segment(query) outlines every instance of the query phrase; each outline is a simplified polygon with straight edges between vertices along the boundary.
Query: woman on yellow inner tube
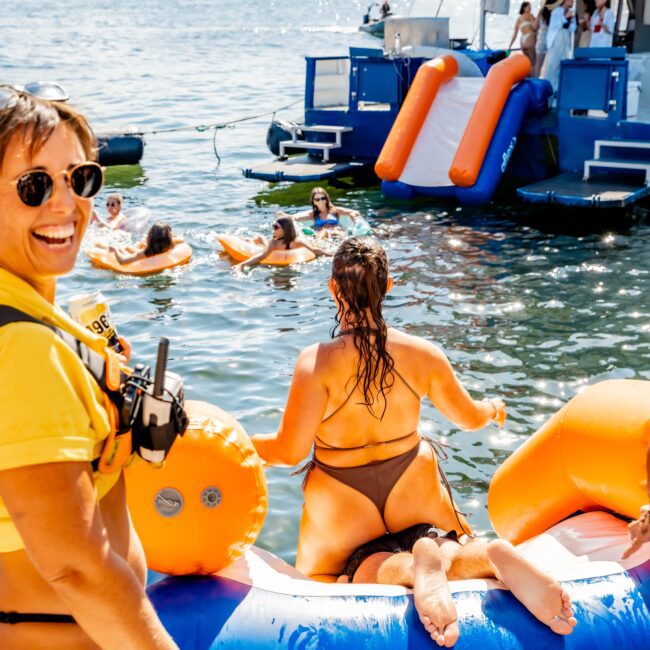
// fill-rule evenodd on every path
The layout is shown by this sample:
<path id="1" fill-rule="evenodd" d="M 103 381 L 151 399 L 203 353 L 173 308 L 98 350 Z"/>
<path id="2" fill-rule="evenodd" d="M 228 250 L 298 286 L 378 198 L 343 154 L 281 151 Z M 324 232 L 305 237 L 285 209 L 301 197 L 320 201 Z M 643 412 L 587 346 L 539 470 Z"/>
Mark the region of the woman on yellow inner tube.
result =
<path id="1" fill-rule="evenodd" d="M 464 429 L 480 429 L 493 420 L 502 426 L 507 415 L 502 399 L 476 401 L 464 389 L 443 352 L 433 344 L 385 325 L 381 304 L 392 285 L 385 251 L 373 240 L 355 237 L 342 242 L 334 257 L 329 287 L 336 304 L 338 333 L 332 340 L 311 346 L 302 352 L 296 365 L 284 415 L 277 433 L 253 435 L 252 441 L 261 457 L 269 464 L 295 466 L 315 448 L 304 483 L 304 504 L 298 543 L 296 567 L 311 578 L 335 582 L 355 548 L 387 532 L 394 532 L 425 522 L 447 531 L 469 532 L 469 526 L 453 504 L 449 491 L 440 482 L 434 445 L 423 438 L 418 430 L 421 398 L 426 395 L 447 418 Z"/>
<path id="2" fill-rule="evenodd" d="M 92 210 L 92 199 L 102 187 L 103 173 L 95 159 L 95 139 L 84 117 L 66 104 L 42 100 L 10 87 L 0 87 L 0 302 L 4 316 L 16 309 L 38 322 L 7 320 L 0 330 L 0 408 L 3 414 L 0 429 L 0 647 L 14 650 L 99 648 L 172 649 L 176 646 L 161 624 L 145 594 L 146 561 L 127 512 L 121 467 L 110 474 L 93 470 L 111 428 L 104 394 L 72 348 L 50 326 L 72 335 L 97 353 L 103 354 L 107 341 L 76 324 L 55 304 L 56 278 L 72 271 Z"/>

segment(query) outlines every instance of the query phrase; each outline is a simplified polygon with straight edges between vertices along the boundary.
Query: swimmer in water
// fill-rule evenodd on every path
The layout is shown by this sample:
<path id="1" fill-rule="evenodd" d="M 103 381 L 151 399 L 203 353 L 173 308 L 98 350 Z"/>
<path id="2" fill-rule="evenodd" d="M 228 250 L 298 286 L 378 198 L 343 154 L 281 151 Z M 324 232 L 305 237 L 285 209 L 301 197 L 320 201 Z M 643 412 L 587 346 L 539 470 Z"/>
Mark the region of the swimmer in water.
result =
<path id="1" fill-rule="evenodd" d="M 346 216 L 354 221 L 361 216 L 359 211 L 340 207 L 334 206 L 329 195 L 325 189 L 321 187 L 317 187 L 312 190 L 310 198 L 311 209 L 293 217 L 295 221 L 302 222 L 308 222 L 310 227 L 320 230 L 328 236 L 331 230 L 341 227 L 339 221 L 341 216 Z M 278 216 L 288 217 L 289 215 L 279 210 Z"/>
<path id="2" fill-rule="evenodd" d="M 174 237 L 172 233 L 172 229 L 169 224 L 161 223 L 156 223 L 150 229 L 145 240 L 134 246 L 122 247 L 109 246 L 108 250 L 114 253 L 117 260 L 120 264 L 125 265 L 152 256 L 168 252 L 175 246 L 184 241 L 182 237 Z"/>
<path id="3" fill-rule="evenodd" d="M 294 222 L 289 216 L 277 218 L 273 225 L 273 231 L 271 239 L 267 242 L 263 237 L 258 237 L 253 240 L 254 243 L 263 245 L 265 247 L 263 251 L 244 261 L 236 265 L 234 268 L 239 269 L 243 269 L 248 266 L 252 266 L 260 262 L 274 251 L 306 248 L 317 256 L 331 256 L 331 253 L 309 243 L 297 235 Z"/>
<path id="4" fill-rule="evenodd" d="M 93 211 L 91 222 L 99 225 L 99 226 L 108 228 L 112 230 L 122 229 L 126 224 L 126 216 L 121 212 L 124 200 L 122 194 L 115 193 L 108 196 L 106 203 L 108 216 L 104 219 L 95 211 Z"/>

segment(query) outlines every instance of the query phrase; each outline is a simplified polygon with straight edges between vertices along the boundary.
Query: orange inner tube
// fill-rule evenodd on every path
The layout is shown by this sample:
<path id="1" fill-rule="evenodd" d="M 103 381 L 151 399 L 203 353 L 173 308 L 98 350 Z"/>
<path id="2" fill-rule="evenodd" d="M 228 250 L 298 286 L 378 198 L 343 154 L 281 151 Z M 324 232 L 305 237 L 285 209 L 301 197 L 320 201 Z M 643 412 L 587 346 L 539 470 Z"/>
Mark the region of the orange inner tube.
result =
<path id="1" fill-rule="evenodd" d="M 183 242 L 174 246 L 170 251 L 138 260 L 125 265 L 120 264 L 113 253 L 104 248 L 92 247 L 86 250 L 87 255 L 93 265 L 97 267 L 112 270 L 119 273 L 134 275 L 148 275 L 189 262 L 192 256 L 192 249 L 187 243 Z"/>
<path id="2" fill-rule="evenodd" d="M 238 262 L 245 261 L 262 251 L 262 247 L 243 238 L 233 235 L 223 234 L 216 237 L 218 241 L 228 255 Z M 284 266 L 294 264 L 311 261 L 316 258 L 315 254 L 306 248 L 303 247 L 294 249 L 273 251 L 259 263 L 263 264 Z"/>

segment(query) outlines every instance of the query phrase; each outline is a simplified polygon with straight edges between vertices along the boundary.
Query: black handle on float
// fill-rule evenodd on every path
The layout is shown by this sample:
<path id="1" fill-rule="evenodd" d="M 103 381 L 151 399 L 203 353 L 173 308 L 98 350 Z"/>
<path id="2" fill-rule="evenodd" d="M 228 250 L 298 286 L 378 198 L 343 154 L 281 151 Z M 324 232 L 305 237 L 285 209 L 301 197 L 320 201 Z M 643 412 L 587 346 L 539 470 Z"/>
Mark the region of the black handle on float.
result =
<path id="1" fill-rule="evenodd" d="M 159 342 L 154 380 L 153 392 L 153 396 L 158 398 L 162 397 L 164 390 L 165 376 L 169 344 L 169 340 L 165 337 L 161 337 Z"/>

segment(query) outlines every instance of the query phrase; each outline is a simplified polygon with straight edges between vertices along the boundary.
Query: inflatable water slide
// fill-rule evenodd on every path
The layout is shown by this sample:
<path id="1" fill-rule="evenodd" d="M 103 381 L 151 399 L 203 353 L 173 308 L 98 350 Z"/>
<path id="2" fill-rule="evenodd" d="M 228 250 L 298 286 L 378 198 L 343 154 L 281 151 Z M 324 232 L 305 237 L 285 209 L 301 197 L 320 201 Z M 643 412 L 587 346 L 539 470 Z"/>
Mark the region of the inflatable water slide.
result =
<path id="1" fill-rule="evenodd" d="M 419 195 L 434 196 L 459 200 L 463 204 L 483 204 L 491 199 L 507 167 L 523 121 L 527 115 L 545 113 L 552 88 L 546 80 L 528 79 L 531 63 L 525 55 L 517 53 L 493 65 L 485 76 L 465 76 L 459 72 L 458 59 L 449 54 L 433 59 L 420 67 L 375 165 L 375 171 L 382 180 L 382 191 L 386 196 L 407 199 Z"/>

